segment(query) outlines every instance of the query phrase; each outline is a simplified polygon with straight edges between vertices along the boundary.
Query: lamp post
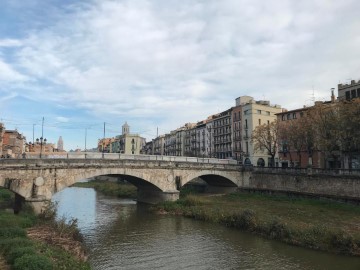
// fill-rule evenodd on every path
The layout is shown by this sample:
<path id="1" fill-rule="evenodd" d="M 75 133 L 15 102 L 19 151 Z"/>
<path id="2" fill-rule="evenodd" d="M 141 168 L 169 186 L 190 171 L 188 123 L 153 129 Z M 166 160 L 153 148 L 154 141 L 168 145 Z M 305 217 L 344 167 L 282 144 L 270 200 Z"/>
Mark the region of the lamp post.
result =
<path id="1" fill-rule="evenodd" d="M 41 139 L 37 138 L 36 141 L 38 145 L 40 141 L 40 158 L 42 158 L 42 154 L 43 144 L 46 145 L 47 140 L 45 137 L 45 139 L 42 137 L 39 138 Z"/>

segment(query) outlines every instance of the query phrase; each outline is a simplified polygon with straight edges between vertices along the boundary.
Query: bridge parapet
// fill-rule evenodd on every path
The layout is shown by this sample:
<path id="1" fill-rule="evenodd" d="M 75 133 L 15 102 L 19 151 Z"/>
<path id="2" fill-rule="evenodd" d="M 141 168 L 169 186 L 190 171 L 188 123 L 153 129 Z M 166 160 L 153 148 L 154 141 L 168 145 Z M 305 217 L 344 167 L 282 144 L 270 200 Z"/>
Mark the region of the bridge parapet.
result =
<path id="1" fill-rule="evenodd" d="M 185 169 L 193 168 L 206 169 L 229 170 L 235 171 L 239 170 L 239 166 L 237 164 L 229 163 L 215 163 L 184 161 L 177 159 L 176 161 L 158 160 L 130 159 L 120 159 L 118 160 L 108 159 L 40 159 L 2 159 L 0 162 L 0 170 L 7 169 L 25 168 L 29 169 L 54 168 L 90 168 L 103 167 L 105 168 L 130 167 L 157 168 L 155 167 Z"/>
<path id="2" fill-rule="evenodd" d="M 156 155 L 128 155 L 116 153 L 107 153 L 85 152 L 55 152 L 53 153 L 42 153 L 41 159 L 96 159 L 119 160 L 132 160 L 155 161 L 163 161 L 186 162 L 198 163 L 221 164 L 228 164 L 237 165 L 237 161 L 230 159 L 222 159 L 199 157 L 170 156 Z M 40 159 L 39 154 L 33 153 L 26 153 L 25 158 L 28 159 Z"/>

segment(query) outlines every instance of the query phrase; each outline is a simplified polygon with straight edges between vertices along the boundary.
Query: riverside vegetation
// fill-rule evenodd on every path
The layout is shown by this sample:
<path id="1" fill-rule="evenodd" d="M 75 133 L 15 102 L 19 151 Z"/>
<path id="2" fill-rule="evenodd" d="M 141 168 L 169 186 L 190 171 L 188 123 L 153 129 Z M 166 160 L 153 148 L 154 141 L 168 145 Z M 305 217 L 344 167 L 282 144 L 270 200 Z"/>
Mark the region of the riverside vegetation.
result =
<path id="1" fill-rule="evenodd" d="M 154 208 L 162 214 L 170 213 L 205 221 L 217 223 L 253 233 L 268 238 L 282 241 L 289 244 L 320 250 L 349 255 L 360 256 L 360 207 L 336 202 L 285 196 L 243 193 L 239 193 L 217 196 L 204 196 L 193 194 L 186 195 L 176 202 L 165 202 L 158 205 Z"/>
<path id="2" fill-rule="evenodd" d="M 204 221 L 217 223 L 253 233 L 264 237 L 281 241 L 290 244 L 320 250 L 349 255 L 360 256 L 360 207 L 337 202 L 277 195 L 268 195 L 252 193 L 235 193 L 218 196 L 203 196 L 190 187 L 181 189 L 180 195 L 181 199 L 175 202 L 165 202 L 152 207 L 160 213 L 176 214 Z M 136 189 L 133 185 L 121 182 L 98 181 L 94 180 L 88 182 L 74 184 L 80 187 L 91 187 L 106 195 L 132 198 L 136 198 Z"/>
<path id="3" fill-rule="evenodd" d="M 0 188 L 0 269 L 30 270 L 65 269 L 78 269 L 85 270 L 90 269 L 90 265 L 86 260 L 86 256 L 81 241 L 81 236 L 77 227 L 77 220 L 75 219 L 68 221 L 64 218 L 55 221 L 56 212 L 56 208 L 53 204 L 39 216 L 35 215 L 29 207 L 25 207 L 18 215 L 14 215 L 11 209 L 14 198 L 13 193 L 6 189 Z"/>
<path id="4" fill-rule="evenodd" d="M 87 182 L 79 182 L 74 184 L 75 187 L 93 188 L 97 191 L 105 195 L 118 197 L 121 198 L 133 198 L 135 199 L 137 195 L 137 189 L 134 185 L 124 182 L 117 181 L 117 182 L 108 181 L 100 180 L 91 180 Z"/>

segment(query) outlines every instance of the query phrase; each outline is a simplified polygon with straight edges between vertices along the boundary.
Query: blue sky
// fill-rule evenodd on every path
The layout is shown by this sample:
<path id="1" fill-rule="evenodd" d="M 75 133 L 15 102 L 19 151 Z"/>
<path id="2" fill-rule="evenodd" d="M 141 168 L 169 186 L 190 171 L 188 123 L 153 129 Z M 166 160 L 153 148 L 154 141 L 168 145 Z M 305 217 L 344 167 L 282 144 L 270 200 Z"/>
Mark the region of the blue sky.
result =
<path id="1" fill-rule="evenodd" d="M 329 100 L 330 89 L 340 83 L 348 83 L 350 79 L 360 79 L 360 2 L 355 0 L 334 1 L 326 0 L 298 1 L 222 0 L 185 0 L 181 1 L 141 0 L 46 0 L 2 0 L 0 6 L 0 119 L 8 129 L 16 128 L 26 136 L 28 141 L 32 139 L 33 124 L 35 124 L 35 138 L 41 137 L 41 118 L 45 117 L 44 136 L 51 142 L 57 142 L 59 135 L 63 137 L 66 150 L 85 147 L 85 129 L 88 128 L 87 147 L 95 147 L 98 139 L 103 136 L 103 123 L 106 122 L 106 136 L 114 136 L 121 132 L 121 125 L 126 121 L 130 124 L 132 132 L 139 133 L 148 139 L 155 137 L 157 126 L 161 134 L 176 128 L 187 122 L 195 122 L 205 119 L 208 115 L 222 111 L 234 105 L 236 96 L 249 95 L 257 99 L 266 99 L 291 110 L 312 103 L 314 93 L 316 100 Z"/>

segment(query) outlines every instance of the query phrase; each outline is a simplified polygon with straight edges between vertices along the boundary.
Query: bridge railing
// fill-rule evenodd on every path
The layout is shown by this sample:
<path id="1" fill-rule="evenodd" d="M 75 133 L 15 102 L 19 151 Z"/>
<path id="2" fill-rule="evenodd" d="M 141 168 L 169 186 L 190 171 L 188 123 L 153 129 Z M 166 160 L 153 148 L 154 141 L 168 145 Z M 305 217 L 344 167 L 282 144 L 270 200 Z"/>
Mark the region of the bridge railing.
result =
<path id="1" fill-rule="evenodd" d="M 172 156 L 150 155 L 130 155 L 115 153 L 80 152 L 55 152 L 53 153 L 42 153 L 41 159 L 96 159 L 119 160 L 128 160 L 151 161 L 162 161 L 185 162 L 201 163 L 214 164 L 224 164 L 237 165 L 237 160 L 227 159 L 206 158 L 198 157 Z M 28 153 L 22 158 L 29 159 L 40 159 L 40 158 L 39 153 Z"/>
<path id="2" fill-rule="evenodd" d="M 255 167 L 256 166 L 252 167 L 253 172 L 254 171 L 269 173 L 279 173 L 300 174 L 310 174 L 308 173 L 322 175 L 320 174 L 327 175 L 349 175 L 360 176 L 360 169 L 331 169 L 311 168 L 312 169 L 306 168 L 292 168 L 286 167 L 288 168 L 276 167 Z"/>

